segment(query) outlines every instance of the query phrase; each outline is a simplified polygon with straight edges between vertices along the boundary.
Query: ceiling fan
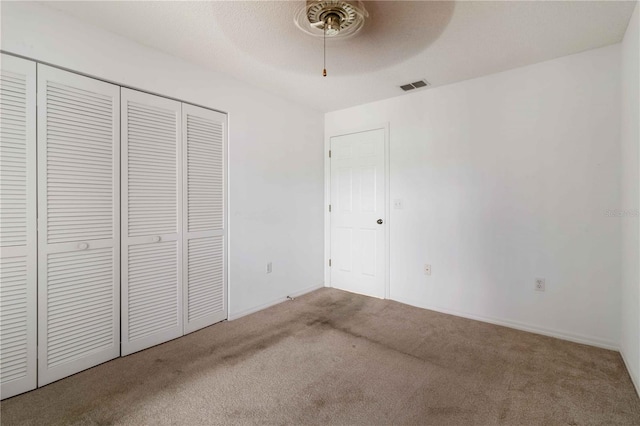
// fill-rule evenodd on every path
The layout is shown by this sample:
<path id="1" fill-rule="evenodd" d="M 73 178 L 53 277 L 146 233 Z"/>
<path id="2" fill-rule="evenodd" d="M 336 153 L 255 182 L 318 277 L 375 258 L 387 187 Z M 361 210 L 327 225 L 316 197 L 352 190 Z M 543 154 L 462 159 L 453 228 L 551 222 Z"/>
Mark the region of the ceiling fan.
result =
<path id="1" fill-rule="evenodd" d="M 310 35 L 323 38 L 324 46 L 324 63 L 323 76 L 326 77 L 326 41 L 327 37 L 334 39 L 343 39 L 353 37 L 363 28 L 365 21 L 369 16 L 362 1 L 318 0 L 307 0 L 305 4 L 298 10 L 294 18 L 294 21 L 298 28 Z"/>

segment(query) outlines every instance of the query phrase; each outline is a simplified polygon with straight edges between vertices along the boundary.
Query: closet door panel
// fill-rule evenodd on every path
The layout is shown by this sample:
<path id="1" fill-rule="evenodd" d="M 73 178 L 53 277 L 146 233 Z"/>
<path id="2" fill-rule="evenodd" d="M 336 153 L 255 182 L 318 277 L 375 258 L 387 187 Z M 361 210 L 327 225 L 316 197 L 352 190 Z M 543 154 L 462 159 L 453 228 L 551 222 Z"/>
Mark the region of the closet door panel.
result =
<path id="1" fill-rule="evenodd" d="M 39 249 L 38 317 L 39 363 L 38 381 L 41 386 L 119 356 L 119 291 L 120 226 L 119 183 L 119 87 L 114 85 L 46 66 L 38 65 L 38 93 Z"/>
<path id="2" fill-rule="evenodd" d="M 122 271 L 123 296 L 122 301 L 122 354 L 126 355 L 182 335 L 182 266 L 180 260 L 182 255 L 181 202 L 182 195 L 181 130 L 180 122 L 181 106 L 179 102 L 127 89 L 122 89 L 121 113 L 122 129 L 122 180 L 123 184 Z"/>
<path id="3" fill-rule="evenodd" d="M 183 256 L 184 272 L 184 314 L 185 334 L 228 318 L 227 311 L 225 228 L 226 230 L 225 197 L 226 115 L 184 103 L 182 109 L 184 160 L 184 199 L 183 206 L 185 219 L 183 224 L 184 252 Z"/>
<path id="4" fill-rule="evenodd" d="M 36 162 L 36 63 L 3 54 L 0 75 L 0 296 L 0 395 L 2 399 L 33 389 L 37 386 L 37 302 L 36 297 L 37 285 Z"/>

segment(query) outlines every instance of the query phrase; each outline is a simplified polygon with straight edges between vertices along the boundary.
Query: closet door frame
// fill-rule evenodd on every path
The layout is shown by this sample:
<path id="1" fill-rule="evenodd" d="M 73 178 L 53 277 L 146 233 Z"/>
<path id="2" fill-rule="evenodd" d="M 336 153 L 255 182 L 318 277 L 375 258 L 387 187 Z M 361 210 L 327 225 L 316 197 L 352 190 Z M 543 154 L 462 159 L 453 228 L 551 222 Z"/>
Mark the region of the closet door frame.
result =
<path id="1" fill-rule="evenodd" d="M 122 223 L 121 234 L 121 355 L 125 356 L 179 337 L 183 335 L 183 328 L 182 253 L 182 230 L 183 210 L 181 205 L 183 198 L 182 192 L 183 188 L 182 181 L 183 172 L 182 167 L 182 142 L 181 103 L 171 99 L 128 88 L 121 87 L 120 107 L 121 125 L 121 171 L 122 175 L 121 206 Z M 176 229 L 175 236 L 160 235 L 161 240 L 157 240 L 158 236 L 141 236 L 129 237 L 128 171 L 128 106 L 127 101 L 132 101 L 169 110 L 177 105 L 178 109 L 176 117 L 176 202 Z M 178 323 L 175 329 L 155 333 L 149 336 L 133 341 L 129 341 L 129 284 L 127 267 L 129 247 L 133 245 L 158 242 L 176 241 L 177 249 L 177 319 Z"/>
<path id="2" fill-rule="evenodd" d="M 38 159 L 38 321 L 38 387 L 71 375 L 120 356 L 120 316 L 117 308 L 120 297 L 120 250 L 121 246 L 120 235 L 120 171 L 119 167 L 120 149 L 120 123 L 119 119 L 120 99 L 120 90 L 119 86 L 89 77 L 38 63 L 38 106 L 37 115 L 38 129 L 37 133 Z M 113 291 L 114 309 L 112 318 L 113 324 L 113 343 L 109 349 L 85 356 L 80 359 L 49 368 L 47 339 L 48 331 L 48 300 L 47 259 L 49 254 L 73 252 L 77 249 L 78 242 L 65 242 L 49 245 L 47 229 L 47 195 L 47 116 L 47 77 L 56 77 L 54 82 L 85 90 L 93 90 L 97 93 L 113 92 L 112 112 L 113 124 L 113 176 L 112 180 L 113 194 L 113 230 L 111 239 L 90 240 L 91 249 L 113 247 Z"/>
<path id="3" fill-rule="evenodd" d="M 183 251 L 182 261 L 183 267 L 183 296 L 184 304 L 183 313 L 184 335 L 224 320 L 228 318 L 228 300 L 229 296 L 228 281 L 228 148 L 228 114 L 193 105 L 182 103 L 182 135 L 183 157 Z M 188 134 L 187 115 L 205 115 L 211 119 L 222 123 L 223 136 L 222 145 L 223 153 L 222 157 L 223 169 L 222 174 L 223 178 L 222 189 L 223 214 L 222 231 L 209 231 L 189 232 L 188 173 Z M 223 272 L 223 313 L 205 316 L 190 322 L 188 305 L 189 297 L 189 250 L 188 243 L 190 239 L 223 236 L 223 258 L 222 262 Z"/>
<path id="4" fill-rule="evenodd" d="M 0 400 L 37 388 L 37 382 L 37 260 L 38 255 L 37 240 L 37 182 L 36 107 L 37 63 L 32 61 L 7 55 L 2 53 L 2 70 L 12 73 L 25 75 L 25 139 L 26 183 L 26 246 L 11 246 L 0 248 L 0 258 L 7 259 L 18 257 L 26 257 L 26 322 L 25 327 L 26 337 L 26 373 L 24 377 L 4 383 L 0 385 Z M 5 348 L 0 351 L 4 354 Z"/>

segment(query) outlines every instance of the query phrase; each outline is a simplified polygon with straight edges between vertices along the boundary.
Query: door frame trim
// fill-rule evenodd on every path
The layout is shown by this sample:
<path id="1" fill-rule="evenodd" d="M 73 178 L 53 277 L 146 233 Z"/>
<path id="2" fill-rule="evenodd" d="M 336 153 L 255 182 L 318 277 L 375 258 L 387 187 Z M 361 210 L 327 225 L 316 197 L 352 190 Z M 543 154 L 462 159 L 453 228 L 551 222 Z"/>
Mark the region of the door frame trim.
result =
<path id="1" fill-rule="evenodd" d="M 324 182 L 324 232 L 324 279 L 325 287 L 332 287 L 329 260 L 331 257 L 331 218 L 328 207 L 331 201 L 331 162 L 329 156 L 329 151 L 331 148 L 331 138 L 346 135 L 376 130 L 384 130 L 384 136 L 385 194 L 385 221 L 384 225 L 385 239 L 385 251 L 384 255 L 385 269 L 385 275 L 384 280 L 385 284 L 384 293 L 384 299 L 390 299 L 390 125 L 388 121 L 378 125 L 365 126 L 359 127 L 342 129 L 329 133 L 325 132 L 324 151 L 324 173 L 325 177 Z"/>

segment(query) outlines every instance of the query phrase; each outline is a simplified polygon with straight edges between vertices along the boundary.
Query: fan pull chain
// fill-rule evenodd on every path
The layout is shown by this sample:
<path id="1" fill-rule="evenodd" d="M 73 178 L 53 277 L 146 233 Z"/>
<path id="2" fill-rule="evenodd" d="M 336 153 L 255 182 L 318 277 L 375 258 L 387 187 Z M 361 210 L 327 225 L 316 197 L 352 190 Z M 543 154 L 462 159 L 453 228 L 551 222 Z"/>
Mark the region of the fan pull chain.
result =
<path id="1" fill-rule="evenodd" d="M 323 30 L 323 77 L 325 77 L 327 76 L 326 65 L 326 25 L 325 23 Z"/>

